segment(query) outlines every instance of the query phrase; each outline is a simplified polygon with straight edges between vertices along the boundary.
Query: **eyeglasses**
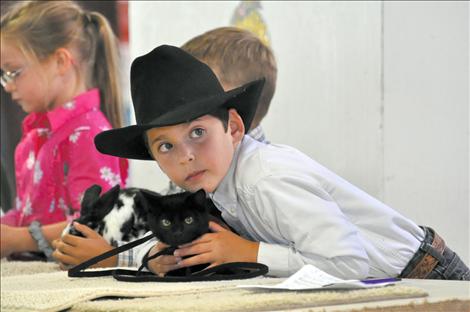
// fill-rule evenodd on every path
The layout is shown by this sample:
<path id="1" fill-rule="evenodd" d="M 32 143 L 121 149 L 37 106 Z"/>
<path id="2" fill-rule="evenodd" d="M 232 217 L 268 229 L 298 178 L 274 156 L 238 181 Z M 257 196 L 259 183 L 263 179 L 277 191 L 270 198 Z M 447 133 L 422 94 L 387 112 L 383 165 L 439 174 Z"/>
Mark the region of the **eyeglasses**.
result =
<path id="1" fill-rule="evenodd" d="M 14 71 L 4 71 L 1 75 L 0 80 L 0 84 L 5 88 L 7 84 L 15 80 L 15 78 L 23 71 L 23 67 L 19 69 Z"/>

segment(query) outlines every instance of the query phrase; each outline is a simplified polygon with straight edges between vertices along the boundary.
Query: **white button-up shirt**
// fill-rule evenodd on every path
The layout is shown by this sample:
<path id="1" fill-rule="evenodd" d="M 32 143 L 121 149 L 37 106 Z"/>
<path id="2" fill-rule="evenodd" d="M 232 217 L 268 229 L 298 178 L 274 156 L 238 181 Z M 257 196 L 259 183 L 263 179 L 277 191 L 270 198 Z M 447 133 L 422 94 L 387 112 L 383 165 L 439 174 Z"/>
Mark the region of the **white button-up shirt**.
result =
<path id="1" fill-rule="evenodd" d="M 424 231 L 413 222 L 319 164 L 294 148 L 282 145 L 263 144 L 245 136 L 235 155 L 229 171 L 215 192 L 210 195 L 216 205 L 222 212 L 223 219 L 242 236 L 248 239 L 259 242 L 258 262 L 268 265 L 270 275 L 287 276 L 295 272 L 305 264 L 311 264 L 331 274 L 341 278 L 355 278 L 396 276 L 401 272 L 416 251 L 424 237 Z"/>
<path id="2" fill-rule="evenodd" d="M 293 148 L 284 145 L 264 144 L 245 136 L 235 153 L 230 169 L 214 193 L 210 195 L 216 206 L 221 210 L 223 219 L 244 238 L 260 242 L 257 261 L 269 266 L 269 276 L 288 276 L 300 269 L 305 264 L 311 264 L 335 276 L 346 279 L 372 277 L 398 276 L 416 251 L 424 237 L 422 229 L 413 222 L 319 164 L 304 154 Z M 155 242 L 149 242 L 147 246 L 142 246 L 136 254 L 137 262 L 141 262 L 142 257 Z"/>

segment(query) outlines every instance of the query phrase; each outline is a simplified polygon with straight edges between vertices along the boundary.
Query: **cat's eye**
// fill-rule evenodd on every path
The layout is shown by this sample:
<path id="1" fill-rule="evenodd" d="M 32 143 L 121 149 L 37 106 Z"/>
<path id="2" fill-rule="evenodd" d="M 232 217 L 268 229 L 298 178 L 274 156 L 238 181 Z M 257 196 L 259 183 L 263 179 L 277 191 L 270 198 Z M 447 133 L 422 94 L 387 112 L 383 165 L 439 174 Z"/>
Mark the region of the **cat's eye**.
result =
<path id="1" fill-rule="evenodd" d="M 185 218 L 184 222 L 189 225 L 190 224 L 192 224 L 194 220 L 193 221 L 193 217 L 188 217 L 186 218 Z"/>
<path id="2" fill-rule="evenodd" d="M 196 128 L 191 131 L 190 136 L 192 138 L 198 138 L 204 135 L 205 131 L 203 128 Z"/>
<path id="3" fill-rule="evenodd" d="M 162 218 L 161 223 L 164 227 L 168 227 L 172 224 L 171 223 L 168 219 L 163 219 Z"/>

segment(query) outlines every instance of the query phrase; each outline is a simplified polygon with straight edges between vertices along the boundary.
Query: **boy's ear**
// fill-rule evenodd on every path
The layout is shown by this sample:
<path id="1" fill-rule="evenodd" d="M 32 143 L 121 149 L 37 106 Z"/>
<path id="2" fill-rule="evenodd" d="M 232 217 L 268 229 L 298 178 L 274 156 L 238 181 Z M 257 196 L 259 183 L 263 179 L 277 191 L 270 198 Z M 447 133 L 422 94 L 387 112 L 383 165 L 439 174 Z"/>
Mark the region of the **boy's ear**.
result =
<path id="1" fill-rule="evenodd" d="M 237 109 L 230 108 L 232 109 L 229 109 L 228 132 L 229 130 L 233 140 L 233 144 L 238 144 L 242 140 L 245 133 L 245 129 L 243 121 L 241 117 L 236 110 Z"/>

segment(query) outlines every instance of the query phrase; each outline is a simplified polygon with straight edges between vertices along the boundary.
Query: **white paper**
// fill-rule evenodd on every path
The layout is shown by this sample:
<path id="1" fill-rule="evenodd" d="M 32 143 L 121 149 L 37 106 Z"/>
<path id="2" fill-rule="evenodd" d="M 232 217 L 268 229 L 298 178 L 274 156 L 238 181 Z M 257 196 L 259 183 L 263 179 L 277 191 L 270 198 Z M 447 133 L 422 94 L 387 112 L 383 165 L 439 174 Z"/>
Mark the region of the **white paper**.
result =
<path id="1" fill-rule="evenodd" d="M 322 289 L 352 289 L 363 288 L 380 287 L 393 284 L 397 281 L 388 281 L 373 283 L 368 283 L 358 280 L 345 280 L 337 278 L 309 264 L 302 267 L 300 270 L 284 281 L 278 284 L 272 285 L 238 285 L 238 287 L 245 288 L 281 289 L 282 290 L 299 290 Z"/>

